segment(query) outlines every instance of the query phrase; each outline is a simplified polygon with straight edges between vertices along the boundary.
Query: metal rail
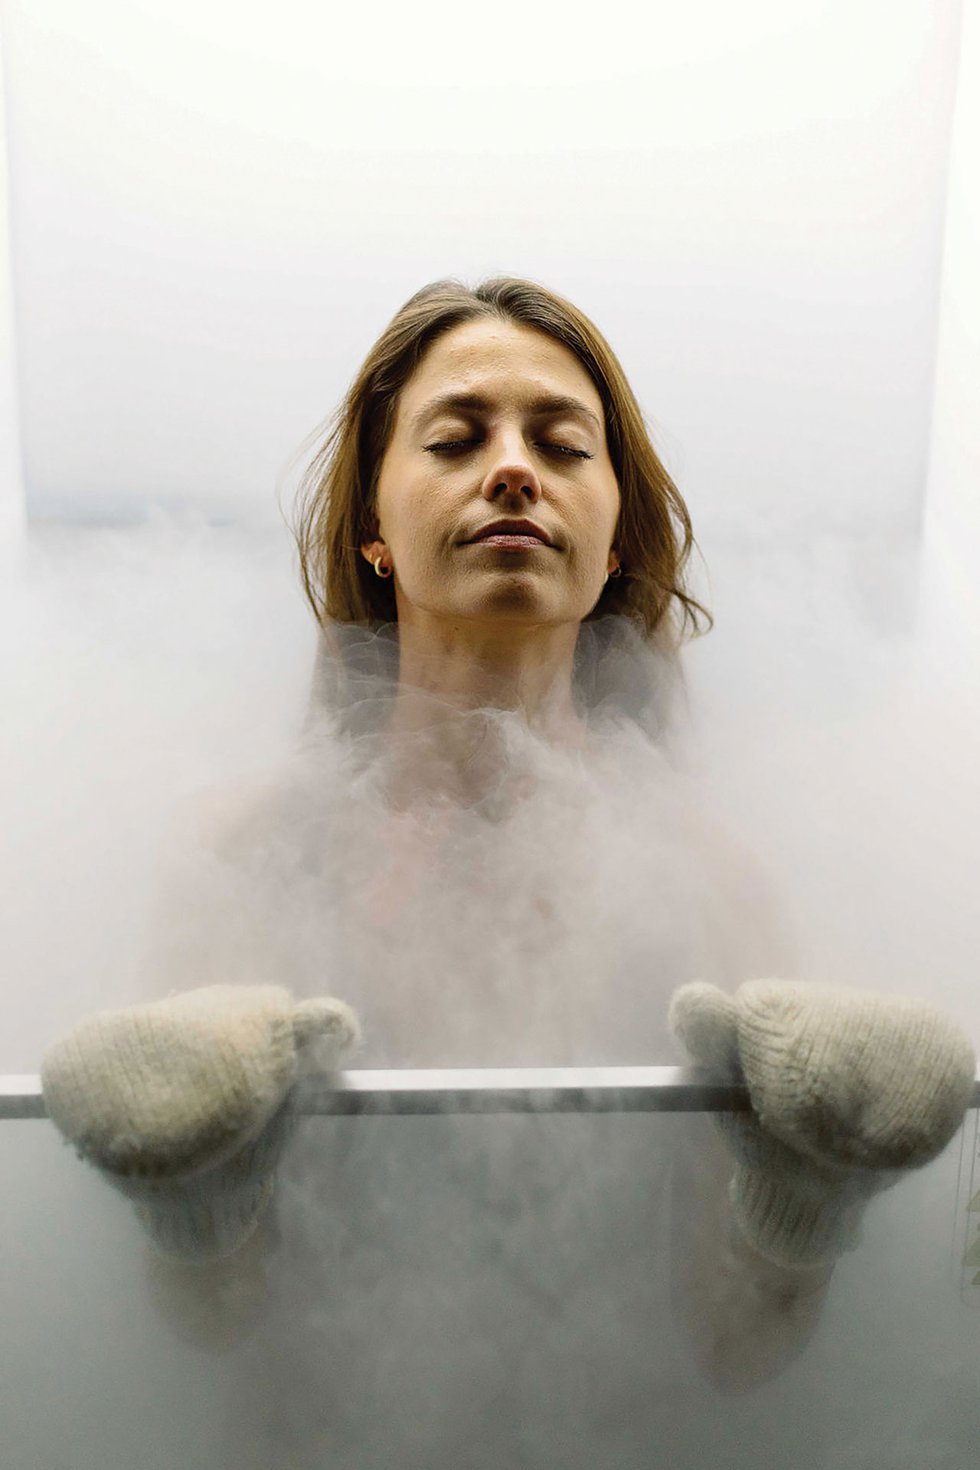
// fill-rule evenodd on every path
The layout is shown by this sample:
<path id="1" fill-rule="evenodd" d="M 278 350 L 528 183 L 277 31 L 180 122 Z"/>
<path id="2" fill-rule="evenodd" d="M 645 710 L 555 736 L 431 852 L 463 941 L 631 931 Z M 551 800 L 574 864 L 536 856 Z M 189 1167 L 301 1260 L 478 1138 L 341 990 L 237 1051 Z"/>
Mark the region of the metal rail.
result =
<path id="1" fill-rule="evenodd" d="M 313 1116 L 545 1113 L 717 1112 L 750 1110 L 748 1090 L 701 1069 L 672 1067 L 604 1067 L 580 1068 L 391 1070 L 352 1070 L 332 1079 L 302 1079 L 297 1086 L 297 1112 Z M 47 1115 L 39 1075 L 0 1075 L 0 1119 L 44 1119 Z M 980 1076 L 969 1106 L 980 1107 Z"/>

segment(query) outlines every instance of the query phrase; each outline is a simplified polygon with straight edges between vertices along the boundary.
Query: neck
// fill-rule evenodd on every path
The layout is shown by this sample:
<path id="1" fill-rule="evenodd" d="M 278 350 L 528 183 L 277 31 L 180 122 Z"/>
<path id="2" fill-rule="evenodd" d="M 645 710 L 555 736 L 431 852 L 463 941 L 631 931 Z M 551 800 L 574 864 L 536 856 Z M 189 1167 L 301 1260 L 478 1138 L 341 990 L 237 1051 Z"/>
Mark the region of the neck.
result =
<path id="1" fill-rule="evenodd" d="M 385 730 L 386 742 L 396 762 L 399 801 L 439 793 L 470 803 L 508 782 L 502 725 L 493 713 L 511 711 L 546 742 L 572 751 L 588 748 L 587 727 L 573 706 L 572 671 L 579 624 L 507 629 L 458 622 L 425 632 L 410 624 L 399 628 L 399 680 Z"/>

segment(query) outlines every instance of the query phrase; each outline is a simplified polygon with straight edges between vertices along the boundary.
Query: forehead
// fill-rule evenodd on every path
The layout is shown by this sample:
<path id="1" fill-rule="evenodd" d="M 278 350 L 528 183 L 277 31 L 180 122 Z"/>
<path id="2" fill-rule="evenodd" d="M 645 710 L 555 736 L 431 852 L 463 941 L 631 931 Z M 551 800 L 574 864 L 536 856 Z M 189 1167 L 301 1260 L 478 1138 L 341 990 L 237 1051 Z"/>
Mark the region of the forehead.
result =
<path id="1" fill-rule="evenodd" d="M 400 395 L 398 422 L 406 427 L 430 401 L 449 392 L 463 393 L 479 389 L 504 405 L 525 403 L 538 396 L 568 394 L 590 407 L 602 423 L 602 402 L 587 371 L 571 350 L 535 328 L 497 321 L 480 320 L 461 324 L 433 342 Z"/>

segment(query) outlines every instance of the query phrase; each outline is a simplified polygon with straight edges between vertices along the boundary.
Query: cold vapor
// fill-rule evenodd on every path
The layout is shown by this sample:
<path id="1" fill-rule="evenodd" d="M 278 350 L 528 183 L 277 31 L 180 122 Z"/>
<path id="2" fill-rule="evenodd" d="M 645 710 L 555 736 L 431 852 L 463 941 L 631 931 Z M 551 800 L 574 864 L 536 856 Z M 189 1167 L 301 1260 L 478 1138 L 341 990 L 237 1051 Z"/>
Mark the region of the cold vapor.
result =
<path id="1" fill-rule="evenodd" d="M 980 1040 L 973 976 L 976 919 L 971 860 L 980 801 L 976 768 L 977 686 L 969 642 L 955 633 L 955 606 L 937 610 L 921 550 L 911 546 L 885 559 L 839 539 L 807 552 L 724 549 L 700 572 L 717 627 L 685 649 L 683 682 L 620 627 L 610 640 L 586 624 L 579 690 L 595 735 L 590 757 L 553 750 L 507 711 L 472 712 L 474 763 L 491 747 L 484 783 L 468 796 L 413 794 L 410 811 L 391 810 L 392 775 L 420 757 L 407 735 L 394 748 L 379 735 L 398 666 L 393 636 L 338 629 L 347 654 L 327 657 L 300 595 L 288 535 L 212 529 L 158 519 L 139 529 L 49 531 L 12 567 L 3 587 L 3 968 L 9 997 L 4 1069 L 29 1073 L 54 1032 L 91 1009 L 130 1004 L 226 977 L 344 996 L 364 1013 L 363 1065 L 651 1064 L 678 1061 L 663 1024 L 671 989 L 694 977 L 730 984 L 764 973 L 838 982 L 934 998 Z"/>
<path id="2" fill-rule="evenodd" d="M 837 982 L 933 999 L 980 1042 L 973 851 L 979 818 L 977 664 L 956 557 L 949 547 L 870 548 L 841 539 L 790 547 L 706 548 L 695 591 L 715 612 L 716 630 L 686 648 L 683 683 L 616 622 L 584 630 L 578 689 L 593 737 L 588 754 L 550 749 L 510 712 L 472 712 L 475 784 L 460 802 L 404 787 L 425 732 L 388 747 L 379 735 L 394 670 L 392 635 L 338 630 L 333 652 L 320 642 L 302 598 L 289 537 L 156 518 L 140 528 L 41 532 L 2 585 L 3 967 L 6 1000 L 2 1071 L 35 1073 L 46 1044 L 85 1014 L 219 981 L 286 984 L 296 995 L 337 994 L 359 1010 L 365 1038 L 350 1067 L 668 1064 L 684 1061 L 665 1024 L 672 989 L 695 977 L 730 987 L 759 975 Z M 756 1464 L 750 1406 L 711 1397 L 671 1308 L 679 1241 L 689 1251 L 724 1231 L 672 1185 L 672 1159 L 710 1150 L 708 1119 L 606 1117 L 304 1119 L 283 1171 L 273 1212 L 241 1255 L 204 1274 L 154 1258 L 125 1207 L 66 1153 L 63 1188 L 89 1190 L 73 1235 L 52 1260 L 70 1261 L 80 1324 L 116 1292 L 133 1340 L 113 1339 L 121 1383 L 150 1361 L 195 1383 L 199 1353 L 232 1358 L 222 1411 L 201 1410 L 218 1464 L 321 1463 L 386 1464 L 396 1425 L 402 1463 L 475 1465 L 641 1463 L 656 1432 L 681 1470 L 699 1463 L 705 1435 L 725 1434 L 734 1470 Z M 975 1352 L 974 1316 L 945 1274 L 957 1207 L 954 1161 L 927 1170 L 871 1216 L 870 1245 L 842 1266 L 824 1327 L 797 1371 L 778 1378 L 767 1446 L 787 1462 L 853 1467 L 900 1460 L 890 1406 L 941 1355 L 944 1375 L 902 1420 L 902 1453 L 930 1446 Z M 816 1385 L 835 1412 L 817 1429 L 808 1410 Z"/>

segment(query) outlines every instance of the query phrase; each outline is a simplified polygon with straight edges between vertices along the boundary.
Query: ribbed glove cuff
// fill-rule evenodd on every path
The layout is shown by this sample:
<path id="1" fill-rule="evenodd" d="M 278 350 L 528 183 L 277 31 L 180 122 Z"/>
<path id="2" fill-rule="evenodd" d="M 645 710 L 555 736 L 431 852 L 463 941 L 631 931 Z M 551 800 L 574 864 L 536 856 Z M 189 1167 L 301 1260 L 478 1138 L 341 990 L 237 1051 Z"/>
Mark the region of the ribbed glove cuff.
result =
<path id="1" fill-rule="evenodd" d="M 824 1266 L 861 1244 L 863 1215 L 870 1197 L 898 1181 L 902 1171 L 876 1171 L 873 1179 L 865 1171 L 832 1187 L 823 1179 L 817 1187 L 801 1187 L 801 1181 L 738 1164 L 729 1188 L 735 1222 L 748 1244 L 761 1255 L 779 1265 L 802 1268 Z"/>
<path id="2" fill-rule="evenodd" d="M 157 1248 L 164 1254 L 189 1263 L 209 1263 L 233 1254 L 251 1238 L 274 1192 L 277 1167 L 296 1120 L 291 1096 L 254 1140 L 221 1165 L 178 1180 L 140 1180 L 100 1171 L 111 1186 L 133 1202 L 137 1217 Z"/>

